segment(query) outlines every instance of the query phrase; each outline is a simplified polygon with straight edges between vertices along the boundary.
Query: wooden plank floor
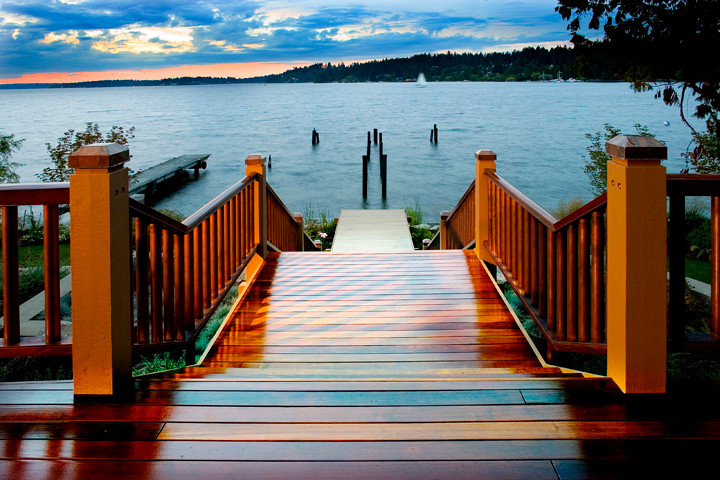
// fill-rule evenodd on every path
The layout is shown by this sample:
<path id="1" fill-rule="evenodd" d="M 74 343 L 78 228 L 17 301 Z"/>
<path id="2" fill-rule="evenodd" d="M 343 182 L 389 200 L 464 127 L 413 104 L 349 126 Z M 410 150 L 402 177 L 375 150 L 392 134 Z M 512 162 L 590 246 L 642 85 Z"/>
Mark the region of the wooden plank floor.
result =
<path id="1" fill-rule="evenodd" d="M 332 248 L 332 252 L 388 252 L 413 251 L 414 249 L 405 210 L 391 209 L 383 210 L 341 210 Z"/>
<path id="2" fill-rule="evenodd" d="M 246 302 L 238 309 L 204 365 L 137 382 L 136 396 L 126 403 L 73 405 L 71 382 L 0 383 L 0 478 L 295 479 L 370 478 L 374 479 L 581 478 L 709 478 L 701 470 L 720 448 L 720 413 L 716 388 L 697 393 L 684 388 L 667 396 L 630 398 L 620 394 L 610 379 L 586 377 L 540 366 L 478 261 L 464 252 L 411 252 L 404 254 L 288 254 L 271 256 Z"/>

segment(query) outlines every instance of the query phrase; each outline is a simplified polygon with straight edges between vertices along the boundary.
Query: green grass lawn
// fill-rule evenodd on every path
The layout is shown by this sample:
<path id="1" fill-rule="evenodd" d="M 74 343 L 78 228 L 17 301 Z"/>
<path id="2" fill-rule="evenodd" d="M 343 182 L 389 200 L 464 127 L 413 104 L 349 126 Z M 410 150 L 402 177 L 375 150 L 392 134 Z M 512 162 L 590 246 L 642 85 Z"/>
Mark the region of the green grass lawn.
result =
<path id="1" fill-rule="evenodd" d="M 692 259 L 685 259 L 685 272 L 687 277 L 709 284 L 711 283 L 711 268 L 709 262 Z"/>

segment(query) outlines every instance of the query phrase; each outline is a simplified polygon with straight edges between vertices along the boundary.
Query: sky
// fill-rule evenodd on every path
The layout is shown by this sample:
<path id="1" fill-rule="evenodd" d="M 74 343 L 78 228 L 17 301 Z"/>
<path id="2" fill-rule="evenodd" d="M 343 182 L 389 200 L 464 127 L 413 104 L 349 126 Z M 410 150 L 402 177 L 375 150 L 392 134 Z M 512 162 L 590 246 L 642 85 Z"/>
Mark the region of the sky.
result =
<path id="1" fill-rule="evenodd" d="M 106 79 L 155 79 L 187 76 L 250 77 L 282 72 L 291 68 L 315 63 L 364 61 L 375 59 L 405 57 L 421 53 L 510 51 L 530 46 L 567 45 L 570 37 L 566 23 L 554 10 L 557 0 L 397 0 L 393 1 L 293 0 L 259 1 L 223 0 L 0 0 L 0 84 L 21 83 L 71 82 Z"/>

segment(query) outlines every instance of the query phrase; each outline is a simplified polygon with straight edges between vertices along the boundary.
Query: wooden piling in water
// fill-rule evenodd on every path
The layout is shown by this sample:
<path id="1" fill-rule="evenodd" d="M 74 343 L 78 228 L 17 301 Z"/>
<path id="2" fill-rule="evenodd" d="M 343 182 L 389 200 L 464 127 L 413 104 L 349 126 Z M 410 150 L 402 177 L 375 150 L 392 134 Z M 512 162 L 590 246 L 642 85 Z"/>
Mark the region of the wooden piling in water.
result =
<path id="1" fill-rule="evenodd" d="M 373 131 L 373 136 L 374 144 L 378 145 L 378 130 L 376 127 Z"/>
<path id="2" fill-rule="evenodd" d="M 385 199 L 387 192 L 387 156 L 383 152 L 383 147 L 382 134 L 381 132 L 379 137 L 380 167 L 380 172 L 382 187 L 382 198 Z"/>
<path id="3" fill-rule="evenodd" d="M 272 158 L 270 153 L 268 156 L 268 168 L 272 168 Z"/>
<path id="4" fill-rule="evenodd" d="M 319 143 L 319 133 L 315 130 L 317 129 L 313 129 L 312 136 L 312 145 L 320 144 Z"/>
<path id="5" fill-rule="evenodd" d="M 363 199 L 367 199 L 367 195 L 368 173 L 368 165 L 369 155 L 362 155 L 362 163 L 363 167 L 362 172 L 362 191 Z"/>
<path id="6" fill-rule="evenodd" d="M 431 135 L 431 141 L 433 141 L 436 145 L 438 142 L 438 131 L 437 124 L 434 124 L 433 131 Z"/>

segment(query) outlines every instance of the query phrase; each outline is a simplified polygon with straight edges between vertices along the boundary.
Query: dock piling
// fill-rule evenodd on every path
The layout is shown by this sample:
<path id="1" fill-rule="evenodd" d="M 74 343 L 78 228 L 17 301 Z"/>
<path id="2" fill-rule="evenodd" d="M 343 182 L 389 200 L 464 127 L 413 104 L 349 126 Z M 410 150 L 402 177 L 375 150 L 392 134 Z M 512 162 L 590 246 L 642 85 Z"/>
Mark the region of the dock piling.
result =
<path id="1" fill-rule="evenodd" d="M 373 136 L 374 144 L 378 145 L 378 130 L 376 127 L 373 131 Z"/>
<path id="2" fill-rule="evenodd" d="M 268 168 L 272 168 L 272 159 L 271 154 L 268 154 Z"/>
<path id="3" fill-rule="evenodd" d="M 437 144 L 438 142 L 438 131 L 437 124 L 434 124 L 433 130 L 432 128 L 431 130 L 430 139 L 431 143 L 433 143 Z"/>
<path id="4" fill-rule="evenodd" d="M 313 129 L 312 136 L 312 145 L 314 145 L 319 144 L 320 140 L 319 139 L 319 133 L 315 130 L 317 129 Z"/>
<path id="5" fill-rule="evenodd" d="M 380 172 L 382 187 L 382 198 L 385 199 L 387 195 L 387 156 L 383 152 L 383 148 L 382 133 L 380 133 L 379 139 L 380 143 L 379 144 Z"/>
<path id="6" fill-rule="evenodd" d="M 367 199 L 367 195 L 368 173 L 368 165 L 369 155 L 363 155 L 362 158 L 363 169 L 362 174 L 362 191 L 363 199 Z"/>

